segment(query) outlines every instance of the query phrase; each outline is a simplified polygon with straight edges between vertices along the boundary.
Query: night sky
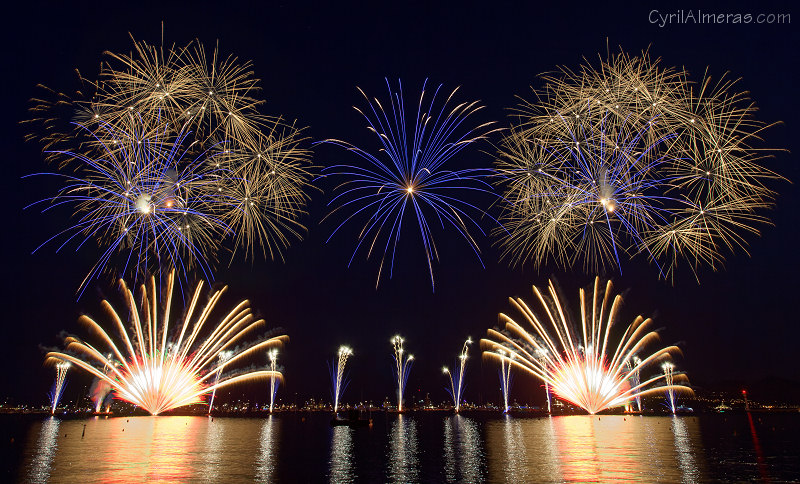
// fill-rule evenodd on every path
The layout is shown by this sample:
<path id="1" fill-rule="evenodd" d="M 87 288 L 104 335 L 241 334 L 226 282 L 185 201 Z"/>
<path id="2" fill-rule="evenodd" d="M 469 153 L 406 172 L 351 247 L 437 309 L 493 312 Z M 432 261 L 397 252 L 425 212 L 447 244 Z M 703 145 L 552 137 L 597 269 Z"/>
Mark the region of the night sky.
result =
<path id="1" fill-rule="evenodd" d="M 45 215 L 23 207 L 52 193 L 50 181 L 20 177 L 47 169 L 37 144 L 23 142 L 29 98 L 41 94 L 36 83 L 67 92 L 77 86 L 74 70 L 95 79 L 103 51 L 126 52 L 131 48 L 129 32 L 139 40 L 159 44 L 163 20 L 165 44 L 185 44 L 194 38 L 253 63 L 267 102 L 261 111 L 297 120 L 311 140 L 340 138 L 374 150 L 376 141 L 352 106 L 363 104 L 356 87 L 385 98 L 385 78 L 402 79 L 408 98 L 416 96 L 425 78 L 446 88 L 461 86 L 459 100 L 479 99 L 487 107 L 475 121 L 496 121 L 505 128 L 517 95 L 531 99 L 530 86 L 542 86 L 537 76 L 560 65 L 573 66 L 619 46 L 633 55 L 646 48 L 666 66 L 685 66 L 697 81 L 707 67 L 715 78 L 729 70 L 756 102 L 760 121 L 783 123 L 766 131 L 763 147 L 787 149 L 765 163 L 790 181 L 770 184 L 778 192 L 777 209 L 768 213 L 775 226 L 761 226 L 761 237 L 748 235 L 749 253 L 729 254 L 723 270 L 700 269 L 700 285 L 685 271 L 672 283 L 657 279 L 657 270 L 642 257 L 623 263 L 623 273 L 610 273 L 618 291 L 628 291 L 620 322 L 629 323 L 638 314 L 655 317 L 665 343 L 681 342 L 685 356 L 678 364 L 700 388 L 731 378 L 751 382 L 771 377 L 798 379 L 796 355 L 800 326 L 796 311 L 800 276 L 800 241 L 798 139 L 797 51 L 800 14 L 792 3 L 710 6 L 695 3 L 676 8 L 661 2 L 616 7 L 602 1 L 582 7 L 569 2 L 530 2 L 529 8 L 482 1 L 477 7 L 321 6 L 298 3 L 253 2 L 251 6 L 219 1 L 209 5 L 141 7 L 125 2 L 83 7 L 22 2 L 4 15 L 2 97 L 4 225 L 2 294 L 3 344 L 0 398 L 44 404 L 54 371 L 44 367 L 41 346 L 58 346 L 60 330 L 85 335 L 75 322 L 81 313 L 99 314 L 100 293 L 120 301 L 111 281 L 95 282 L 79 301 L 74 292 L 99 252 L 89 244 L 76 253 L 73 245 L 56 254 L 54 244 L 32 255 L 32 250 L 66 225 L 63 214 Z M 447 399 L 441 365 L 452 365 L 466 335 L 478 339 L 497 322 L 497 312 L 513 312 L 506 298 L 517 295 L 532 301 L 531 283 L 543 286 L 555 275 L 573 309 L 577 310 L 577 289 L 590 283 L 595 275 L 551 266 L 539 270 L 510 268 L 489 239 L 479 237 L 485 269 L 454 231 L 436 232 L 442 261 L 434 267 L 437 291 L 433 293 L 417 232 L 405 232 L 396 261 L 395 276 L 375 289 L 378 261 L 359 254 L 349 270 L 346 265 L 356 244 L 357 226 L 352 226 L 324 244 L 335 225 L 322 222 L 333 187 L 322 181 L 312 196 L 306 239 L 289 247 L 285 262 L 235 260 L 219 266 L 215 279 L 230 286 L 225 306 L 247 297 L 271 327 L 281 326 L 292 340 L 281 355 L 287 381 L 278 394 L 285 399 L 329 396 L 327 365 L 341 343 L 353 346 L 351 385 L 343 400 L 381 399 L 392 392 L 390 337 L 399 332 L 416 359 L 407 388 L 417 396 L 428 392 L 435 401 Z M 671 14 L 679 8 L 731 13 L 791 13 L 791 25 L 654 25 L 647 19 L 652 9 Z M 496 367 L 481 361 L 473 345 L 465 395 L 468 400 L 499 398 Z M 491 166 L 495 149 L 486 141 L 461 152 L 452 162 L 464 166 Z M 335 146 L 314 147 L 314 164 L 319 167 L 356 160 Z M 71 372 L 65 398 L 75 399 L 90 382 L 90 377 Z M 512 392 L 521 400 L 533 396 L 538 383 L 520 375 Z M 264 390 L 249 385 L 234 392 L 260 394 Z"/>

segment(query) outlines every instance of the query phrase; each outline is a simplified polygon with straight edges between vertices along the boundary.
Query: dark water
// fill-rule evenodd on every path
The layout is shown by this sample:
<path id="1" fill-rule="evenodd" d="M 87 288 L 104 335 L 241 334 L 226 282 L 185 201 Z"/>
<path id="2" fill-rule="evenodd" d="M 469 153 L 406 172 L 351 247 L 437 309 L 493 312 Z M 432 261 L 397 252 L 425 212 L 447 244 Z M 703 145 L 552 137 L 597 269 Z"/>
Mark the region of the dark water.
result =
<path id="1" fill-rule="evenodd" d="M 5 476 L 24 482 L 340 482 L 497 482 L 632 481 L 655 482 L 758 481 L 782 482 L 800 479 L 800 414 L 736 414 L 681 417 L 566 416 L 549 418 L 517 418 L 483 414 L 449 415 L 435 414 L 375 415 L 373 428 L 329 427 L 326 414 L 284 414 L 262 419 L 186 417 L 91 418 L 86 420 L 28 419 L 7 416 L 0 419 L 7 468 Z"/>

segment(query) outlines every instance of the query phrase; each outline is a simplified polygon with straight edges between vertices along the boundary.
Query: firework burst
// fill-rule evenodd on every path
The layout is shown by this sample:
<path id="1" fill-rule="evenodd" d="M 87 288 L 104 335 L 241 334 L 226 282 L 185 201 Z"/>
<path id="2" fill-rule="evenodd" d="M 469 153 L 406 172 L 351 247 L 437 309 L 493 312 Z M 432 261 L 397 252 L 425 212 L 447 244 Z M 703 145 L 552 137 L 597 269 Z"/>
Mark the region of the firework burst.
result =
<path id="1" fill-rule="evenodd" d="M 42 141 L 48 159 L 55 162 L 65 186 L 57 196 L 45 199 L 53 205 L 70 204 L 78 223 L 63 232 L 68 242 L 78 231 L 84 240 L 95 239 L 103 254 L 82 285 L 104 271 L 140 275 L 166 268 L 183 272 L 197 264 L 208 278 L 224 239 L 233 240 L 232 256 L 239 250 L 251 259 L 257 250 L 273 259 L 282 258 L 283 250 L 306 230 L 299 220 L 305 213 L 311 176 L 310 152 L 302 147 L 302 131 L 278 118 L 267 117 L 259 113 L 258 84 L 249 62 L 240 63 L 235 57 L 221 58 L 216 49 L 210 57 L 198 41 L 183 47 L 158 47 L 134 40 L 134 50 L 126 55 L 107 53 L 97 81 L 82 80 L 84 88 L 73 96 L 55 94 L 56 101 L 35 99 L 31 123 L 43 128 L 28 137 Z M 120 264 L 109 263 L 113 254 L 124 256 Z"/>
<path id="2" fill-rule="evenodd" d="M 155 286 L 155 278 L 150 278 L 148 286 L 142 285 L 138 306 L 132 290 L 120 279 L 121 290 L 126 302 L 132 331 L 127 330 L 119 314 L 107 300 L 102 302 L 117 335 L 116 339 L 93 319 L 84 315 L 78 320 L 105 346 L 105 353 L 98 347 L 74 337 L 67 337 L 65 352 L 51 352 L 46 355 L 47 361 L 71 363 L 111 386 L 117 398 L 133 403 L 154 415 L 183 406 L 203 402 L 202 397 L 215 391 L 241 382 L 264 378 L 281 379 L 283 375 L 273 370 L 228 371 L 233 365 L 264 349 L 283 345 L 289 338 L 284 335 L 272 337 L 243 348 L 238 347 L 248 335 L 264 325 L 264 321 L 253 316 L 248 301 L 242 301 L 234 308 L 205 336 L 203 330 L 227 287 L 214 291 L 204 306 L 200 302 L 203 284 L 198 283 L 181 323 L 172 328 L 170 316 L 174 283 L 174 275 L 169 274 L 160 301 Z"/>
<path id="3" fill-rule="evenodd" d="M 639 382 L 639 372 L 656 363 L 670 360 L 673 354 L 680 354 L 678 346 L 668 346 L 648 354 L 647 347 L 658 339 L 658 333 L 649 329 L 653 321 L 639 316 L 625 329 L 615 348 L 611 334 L 622 300 L 621 296 L 612 296 L 612 286 L 610 280 L 603 289 L 599 279 L 595 278 L 593 297 L 588 301 L 584 290 L 580 289 L 580 327 L 577 331 L 571 326 L 569 314 L 561 303 L 554 284 L 550 282 L 547 296 L 534 286 L 533 290 L 543 310 L 537 315 L 521 298 L 510 298 L 512 305 L 520 311 L 534 331 L 530 332 L 502 312 L 499 317 L 506 324 L 503 331 L 489 329 L 487 338 L 481 340 L 484 358 L 511 365 L 530 374 L 547 383 L 555 395 L 576 405 L 593 414 L 608 408 L 621 406 L 639 397 L 667 391 L 693 393 L 689 387 L 680 383 L 686 377 L 681 373 L 671 373 L 672 379 L 665 382 L 665 374 L 660 374 Z"/>
<path id="4" fill-rule="evenodd" d="M 338 165 L 327 168 L 322 173 L 344 180 L 335 188 L 336 195 L 329 204 L 335 206 L 326 218 L 340 212 L 346 214 L 343 221 L 334 230 L 331 237 L 344 225 L 355 219 L 366 219 L 358 235 L 358 242 L 348 266 L 360 249 L 366 250 L 368 259 L 374 253 L 379 254 L 380 262 L 376 287 L 388 262 L 389 278 L 393 275 L 394 259 L 404 222 L 407 217 L 414 219 L 421 236 L 432 287 L 434 287 L 433 262 L 440 257 L 434 238 L 434 225 L 453 229 L 465 239 L 480 261 L 480 250 L 472 234 L 475 230 L 484 232 L 473 217 L 485 215 L 484 211 L 462 198 L 466 194 L 478 192 L 492 193 L 491 186 L 483 179 L 493 172 L 487 169 L 451 169 L 451 159 L 471 144 L 486 137 L 491 131 L 492 122 L 471 127 L 471 118 L 483 108 L 476 102 L 451 104 L 458 90 L 453 91 L 439 104 L 441 85 L 429 96 L 424 83 L 415 111 L 406 107 L 401 83 L 396 93 L 386 79 L 390 102 L 371 99 L 360 89 L 369 109 L 354 109 L 366 119 L 368 129 L 380 140 L 379 154 L 375 155 L 348 142 L 331 139 L 324 142 L 340 146 L 357 155 L 364 161 L 358 165 Z"/>
<path id="5" fill-rule="evenodd" d="M 502 142 L 497 167 L 502 176 L 503 196 L 510 202 L 501 218 L 505 230 L 498 231 L 506 258 L 516 265 L 530 261 L 539 268 L 551 260 L 565 267 L 581 264 L 585 270 L 596 271 L 611 267 L 621 268 L 625 259 L 641 254 L 656 265 L 662 277 L 671 278 L 680 260 L 687 260 L 695 276 L 700 265 L 721 266 L 725 251 L 746 247 L 745 233 L 758 233 L 757 224 L 769 222 L 759 211 L 771 206 L 774 194 L 766 185 L 768 180 L 781 178 L 760 164 L 773 150 L 754 147 L 767 125 L 754 118 L 755 108 L 744 93 L 736 92 L 736 82 L 723 79 L 715 83 L 707 75 L 699 85 L 692 84 L 686 71 L 660 67 L 646 52 L 636 58 L 622 53 L 600 60 L 599 66 L 584 64 L 578 72 L 565 68 L 543 77 L 545 87 L 536 93 L 536 101 L 523 101 L 514 116 L 517 121 Z"/>

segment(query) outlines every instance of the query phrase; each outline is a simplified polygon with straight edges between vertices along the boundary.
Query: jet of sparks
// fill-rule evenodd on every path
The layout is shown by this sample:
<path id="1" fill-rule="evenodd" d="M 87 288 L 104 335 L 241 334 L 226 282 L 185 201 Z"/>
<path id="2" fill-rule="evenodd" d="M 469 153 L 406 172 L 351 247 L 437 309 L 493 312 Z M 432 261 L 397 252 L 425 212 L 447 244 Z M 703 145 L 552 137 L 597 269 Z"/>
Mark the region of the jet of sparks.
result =
<path id="1" fill-rule="evenodd" d="M 464 344 L 461 352 L 457 359 L 457 373 L 455 376 L 447 367 L 443 367 L 443 373 L 449 376 L 450 388 L 448 391 L 453 399 L 454 411 L 457 413 L 460 409 L 463 391 L 463 386 L 464 374 L 466 366 L 466 362 L 468 357 L 468 347 L 472 342 L 471 338 L 468 337 Z"/>
<path id="2" fill-rule="evenodd" d="M 403 412 L 403 397 L 407 380 L 414 358 L 412 354 L 405 354 L 403 346 L 405 340 L 399 334 L 392 338 L 391 342 L 394 350 L 393 355 L 395 363 L 394 367 L 397 386 L 397 404 L 398 412 Z"/>
<path id="3" fill-rule="evenodd" d="M 67 371 L 71 366 L 69 362 L 62 361 L 55 364 L 56 372 L 56 377 L 53 386 L 49 395 L 51 402 L 51 414 L 55 414 L 55 412 L 64 389 Z"/>
<path id="4" fill-rule="evenodd" d="M 103 381 L 111 386 L 117 398 L 137 405 L 153 415 L 184 406 L 203 402 L 202 397 L 215 391 L 239 383 L 263 378 L 281 379 L 283 375 L 273 370 L 251 370 L 234 373 L 224 373 L 233 365 L 264 349 L 282 346 L 288 339 L 286 335 L 275 336 L 247 346 L 243 349 L 238 346 L 249 335 L 264 325 L 264 321 L 253 316 L 248 301 L 242 301 L 208 331 L 203 331 L 208 325 L 211 315 L 228 286 L 215 290 L 204 305 L 200 300 L 203 292 L 203 282 L 198 283 L 180 324 L 171 327 L 172 296 L 175 278 L 174 273 L 169 273 L 160 302 L 156 290 L 155 278 L 151 277 L 148 285 L 142 284 L 138 306 L 132 290 L 120 279 L 120 288 L 127 305 L 124 315 L 130 315 L 131 332 L 127 330 L 120 315 L 107 300 L 101 302 L 108 315 L 115 337 L 88 315 L 81 316 L 79 320 L 107 349 L 101 352 L 100 347 L 73 337 L 66 338 L 66 349 L 62 352 L 54 351 L 45 355 L 48 362 L 67 362 Z M 232 355 L 225 360 L 219 356 L 229 350 Z"/>
<path id="5" fill-rule="evenodd" d="M 628 326 L 615 346 L 611 335 L 622 300 L 621 295 L 612 296 L 612 285 L 609 280 L 603 289 L 599 277 L 595 279 L 593 296 L 587 301 L 585 290 L 580 289 L 580 326 L 577 332 L 569 322 L 567 310 L 562 304 L 554 284 L 550 280 L 547 296 L 534 286 L 533 291 L 542 308 L 540 313 L 535 312 L 520 298 L 510 298 L 510 302 L 522 315 L 532 330 L 530 331 L 502 312 L 498 317 L 506 324 L 503 331 L 488 329 L 487 338 L 481 340 L 484 358 L 507 363 L 547 383 L 555 395 L 593 414 L 608 408 L 622 406 L 639 397 L 665 391 L 693 392 L 688 386 L 678 383 L 686 377 L 680 373 L 674 373 L 670 381 L 661 373 L 638 383 L 632 383 L 634 375 L 652 364 L 670 360 L 673 354 L 680 354 L 677 345 L 661 348 L 647 355 L 647 346 L 658 339 L 658 332 L 650 330 L 653 321 L 639 316 Z M 506 352 L 514 358 L 499 354 L 500 349 Z"/>
<path id="6" fill-rule="evenodd" d="M 334 404 L 334 413 L 338 412 L 339 400 L 341 393 L 343 393 L 349 383 L 345 373 L 346 362 L 353 353 L 352 348 L 343 345 L 339 347 L 336 359 L 330 369 L 332 382 L 332 389 Z"/>

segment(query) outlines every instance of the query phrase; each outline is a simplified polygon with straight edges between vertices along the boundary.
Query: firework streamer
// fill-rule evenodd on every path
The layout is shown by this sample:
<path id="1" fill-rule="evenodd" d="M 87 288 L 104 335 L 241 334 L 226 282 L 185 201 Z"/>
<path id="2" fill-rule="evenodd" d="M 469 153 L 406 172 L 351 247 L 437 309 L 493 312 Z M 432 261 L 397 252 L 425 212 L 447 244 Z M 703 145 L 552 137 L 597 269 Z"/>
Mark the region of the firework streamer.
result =
<path id="1" fill-rule="evenodd" d="M 666 390 L 667 401 L 672 414 L 674 415 L 676 413 L 676 409 L 675 400 L 676 402 L 675 392 L 673 388 L 674 372 L 674 364 L 670 362 L 665 362 L 661 365 L 664 372 L 664 377 L 666 385 L 665 392 Z"/>
<path id="2" fill-rule="evenodd" d="M 398 412 L 403 412 L 403 398 L 405 387 L 412 364 L 413 364 L 414 356 L 410 354 L 406 355 L 403 348 L 404 340 L 401 336 L 397 335 L 392 338 L 391 342 L 394 350 L 393 355 L 395 363 L 394 371 L 397 385 L 397 406 Z"/>
<path id="3" fill-rule="evenodd" d="M 631 360 L 628 365 L 632 371 L 630 371 L 630 382 L 631 386 L 635 387 L 639 385 L 641 381 L 640 375 L 639 364 L 642 360 L 637 356 L 633 356 Z M 637 395 L 635 399 L 637 407 L 638 412 L 642 413 L 642 404 L 641 395 Z M 667 383 L 668 387 L 671 383 Z"/>
<path id="4" fill-rule="evenodd" d="M 278 388 L 279 384 L 279 379 L 275 377 L 280 374 L 276 369 L 278 352 L 278 351 L 275 347 L 268 352 L 268 357 L 270 365 L 271 372 L 270 383 L 270 399 L 269 412 L 272 413 L 274 408 L 274 403 Z"/>
<path id="5" fill-rule="evenodd" d="M 345 372 L 346 363 L 349 357 L 352 356 L 353 352 L 351 348 L 346 346 L 340 346 L 337 354 L 337 358 L 329 367 L 332 383 L 332 391 L 334 404 L 333 407 L 334 413 L 338 412 L 339 402 L 340 395 L 344 392 L 349 382 Z"/>
<path id="6" fill-rule="evenodd" d="M 511 366 L 508 362 L 508 359 L 512 358 L 514 355 L 502 349 L 498 349 L 497 352 L 501 365 L 498 373 L 500 381 L 502 395 L 503 397 L 503 413 L 509 413 L 509 395 L 512 382 L 511 371 Z"/>
<path id="7" fill-rule="evenodd" d="M 221 367 L 217 370 L 214 382 L 214 389 L 211 394 L 208 410 L 208 415 L 211 415 L 215 398 L 216 392 L 216 387 L 219 383 L 221 375 L 222 369 L 222 365 L 230 359 L 234 354 L 230 351 L 224 351 L 219 353 L 218 358 L 218 365 Z"/>
<path id="8" fill-rule="evenodd" d="M 132 331 L 127 330 L 120 315 L 108 301 L 103 300 L 102 305 L 111 322 L 111 333 L 89 316 L 81 316 L 79 321 L 113 356 L 109 358 L 94 345 L 74 337 L 66 337 L 64 352 L 53 351 L 46 355 L 46 362 L 67 362 L 112 386 L 116 398 L 132 403 L 155 415 L 179 407 L 203 402 L 203 397 L 218 389 L 257 379 L 281 379 L 283 375 L 273 370 L 253 370 L 230 373 L 217 380 L 217 375 L 261 350 L 282 346 L 289 338 L 284 335 L 271 337 L 251 344 L 243 349 L 233 349 L 249 335 L 265 325 L 264 320 L 254 318 L 247 300 L 240 302 L 215 325 L 208 325 L 210 318 L 227 286 L 212 292 L 204 306 L 201 300 L 204 284 L 199 282 L 179 323 L 172 327 L 171 313 L 175 276 L 170 272 L 159 300 L 154 276 L 149 279 L 149 285 L 142 284 L 139 294 L 140 305 L 124 281 L 120 279 L 120 289 L 126 303 L 126 311 Z M 220 364 L 219 356 L 222 351 L 231 351 L 233 356 Z"/>
<path id="9" fill-rule="evenodd" d="M 551 414 L 552 412 L 551 398 L 549 384 L 545 379 L 544 385 L 547 404 L 547 408 L 548 414 Z M 537 354 L 540 360 L 539 360 L 542 367 L 546 368 L 547 364 L 547 350 L 542 348 L 542 349 L 537 350 Z"/>
<path id="10" fill-rule="evenodd" d="M 51 403 L 51 414 L 55 414 L 56 409 L 65 387 L 66 375 L 68 370 L 71 366 L 69 362 L 63 361 L 55 363 L 56 373 L 56 377 L 52 388 L 49 394 L 49 396 Z"/>
<path id="11" fill-rule="evenodd" d="M 457 375 L 453 375 L 447 367 L 443 367 L 443 373 L 448 375 L 450 383 L 450 389 L 447 389 L 453 400 L 453 407 L 455 412 L 458 413 L 460 409 L 463 392 L 463 382 L 466 363 L 468 356 L 468 347 L 472 342 L 471 338 L 468 337 L 464 344 L 461 352 L 457 359 Z"/>
<path id="12" fill-rule="evenodd" d="M 622 300 L 621 296 L 612 294 L 613 289 L 610 281 L 603 287 L 598 276 L 594 283 L 593 293 L 588 300 L 585 289 L 580 290 L 580 323 L 577 329 L 573 328 L 553 282 L 549 284 L 546 295 L 534 286 L 533 291 L 542 309 L 536 313 L 520 298 L 509 298 L 512 305 L 522 314 L 532 331 L 526 329 L 510 317 L 502 313 L 498 317 L 506 324 L 503 330 L 488 329 L 487 338 L 480 340 L 484 358 L 494 361 L 504 361 L 496 351 L 504 350 L 514 356 L 507 363 L 549 384 L 550 390 L 558 397 L 594 414 L 608 408 L 623 406 L 638 397 L 669 391 L 692 393 L 682 373 L 671 373 L 672 378 L 666 383 L 666 375 L 660 373 L 633 386 L 630 382 L 632 372 L 642 370 L 654 364 L 670 360 L 681 351 L 677 346 L 669 346 L 645 353 L 650 344 L 658 341 L 658 332 L 650 330 L 652 320 L 637 316 L 624 331 L 616 346 L 611 335 Z M 638 363 L 629 364 L 635 354 L 641 357 Z"/>

